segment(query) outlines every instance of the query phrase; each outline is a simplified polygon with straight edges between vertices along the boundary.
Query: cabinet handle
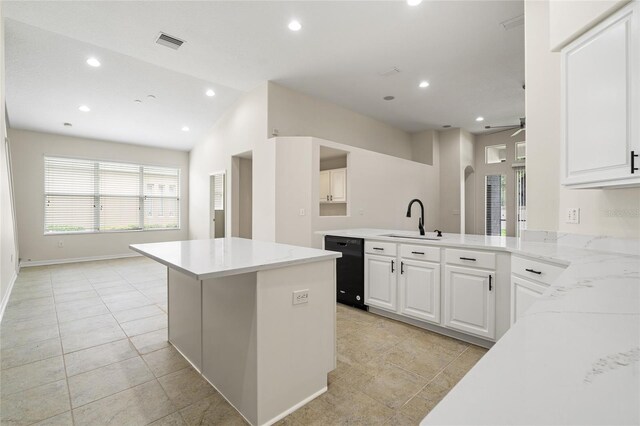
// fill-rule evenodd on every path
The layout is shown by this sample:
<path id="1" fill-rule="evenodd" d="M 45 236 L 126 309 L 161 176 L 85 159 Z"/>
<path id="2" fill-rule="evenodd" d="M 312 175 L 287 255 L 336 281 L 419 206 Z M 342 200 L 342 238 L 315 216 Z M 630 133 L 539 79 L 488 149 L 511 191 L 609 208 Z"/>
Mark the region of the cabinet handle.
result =
<path id="1" fill-rule="evenodd" d="M 412 251 L 411 253 L 414 254 L 423 255 L 426 253 L 422 252 Z"/>
<path id="2" fill-rule="evenodd" d="M 404 272 L 404 264 L 401 260 L 401 274 L 405 273 Z"/>
<path id="3" fill-rule="evenodd" d="M 542 273 L 541 271 L 537 271 L 532 269 L 525 269 L 525 271 L 539 275 L 543 274 Z"/>
<path id="4" fill-rule="evenodd" d="M 326 198 L 327 201 L 329 201 L 329 195 L 327 195 Z"/>
<path id="5" fill-rule="evenodd" d="M 373 246 L 373 250 L 384 251 L 384 248 L 374 247 Z"/>
<path id="6" fill-rule="evenodd" d="M 635 174 L 635 171 L 637 171 L 640 169 L 637 167 L 635 167 L 635 158 L 639 157 L 640 155 L 640 154 L 636 154 L 635 151 L 631 151 L 631 174 Z"/>
<path id="7" fill-rule="evenodd" d="M 492 291 L 492 275 L 489 275 L 489 291 Z"/>
<path id="8" fill-rule="evenodd" d="M 477 260 L 475 258 L 461 257 L 460 256 L 460 260 L 475 261 Z"/>
<path id="9" fill-rule="evenodd" d="M 394 268 L 394 262 L 392 259 L 391 264 L 391 273 L 394 273 L 395 269 Z"/>

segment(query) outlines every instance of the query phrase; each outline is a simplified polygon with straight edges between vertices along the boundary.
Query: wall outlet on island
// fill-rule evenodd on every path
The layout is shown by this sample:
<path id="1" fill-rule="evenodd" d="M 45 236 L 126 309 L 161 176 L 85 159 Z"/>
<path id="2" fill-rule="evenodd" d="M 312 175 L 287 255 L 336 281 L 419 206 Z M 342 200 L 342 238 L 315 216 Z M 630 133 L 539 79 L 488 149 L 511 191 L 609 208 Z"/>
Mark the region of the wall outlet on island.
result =
<path id="1" fill-rule="evenodd" d="M 62 248 L 64 247 L 64 243 L 63 240 L 59 240 L 58 243 L 58 248 Z"/>
<path id="2" fill-rule="evenodd" d="M 566 219 L 566 223 L 569 224 L 579 224 L 580 222 L 580 209 L 578 208 L 568 208 L 567 210 Z"/>
<path id="3" fill-rule="evenodd" d="M 308 288 L 303 290 L 293 291 L 293 305 L 307 303 L 309 298 L 309 292 Z"/>

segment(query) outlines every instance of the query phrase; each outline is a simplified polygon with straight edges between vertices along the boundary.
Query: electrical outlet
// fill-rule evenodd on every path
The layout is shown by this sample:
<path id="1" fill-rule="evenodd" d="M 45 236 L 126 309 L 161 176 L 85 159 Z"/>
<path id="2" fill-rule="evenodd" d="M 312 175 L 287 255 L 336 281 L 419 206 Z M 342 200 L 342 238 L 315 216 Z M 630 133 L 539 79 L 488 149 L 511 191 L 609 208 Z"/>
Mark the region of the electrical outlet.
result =
<path id="1" fill-rule="evenodd" d="M 364 209 L 359 209 L 359 215 L 362 215 L 360 216 L 364 215 Z"/>
<path id="2" fill-rule="evenodd" d="M 306 289 L 304 290 L 293 291 L 293 305 L 307 303 L 309 299 L 309 291 L 310 290 Z"/>
<path id="3" fill-rule="evenodd" d="M 305 216 L 305 209 L 303 208 L 302 207 L 299 211 L 299 215 L 301 216 Z"/>
<path id="4" fill-rule="evenodd" d="M 567 209 L 566 218 L 566 223 L 569 224 L 579 224 L 580 222 L 580 209 L 578 208 L 569 208 Z"/>
<path id="5" fill-rule="evenodd" d="M 63 240 L 59 240 L 58 243 L 58 248 L 63 248 L 64 246 Z"/>

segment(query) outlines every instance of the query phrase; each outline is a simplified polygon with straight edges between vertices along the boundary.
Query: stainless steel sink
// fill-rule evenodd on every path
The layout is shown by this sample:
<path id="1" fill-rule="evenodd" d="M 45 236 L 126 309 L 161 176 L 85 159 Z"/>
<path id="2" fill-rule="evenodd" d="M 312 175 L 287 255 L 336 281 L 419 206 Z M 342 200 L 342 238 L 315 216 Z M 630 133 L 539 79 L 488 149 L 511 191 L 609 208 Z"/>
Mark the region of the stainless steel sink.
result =
<path id="1" fill-rule="evenodd" d="M 402 238 L 415 239 L 426 240 L 439 241 L 442 239 L 440 238 L 436 238 L 424 236 L 414 236 L 398 234 L 385 234 L 380 236 L 389 237 Z"/>

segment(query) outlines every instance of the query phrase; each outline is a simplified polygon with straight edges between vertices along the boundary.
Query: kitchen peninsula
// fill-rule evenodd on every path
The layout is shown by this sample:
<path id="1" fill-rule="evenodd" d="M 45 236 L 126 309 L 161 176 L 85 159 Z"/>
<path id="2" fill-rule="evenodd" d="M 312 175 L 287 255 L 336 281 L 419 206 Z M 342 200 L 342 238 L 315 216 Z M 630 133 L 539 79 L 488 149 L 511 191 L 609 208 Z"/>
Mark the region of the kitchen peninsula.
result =
<path id="1" fill-rule="evenodd" d="M 130 245 L 131 249 L 168 267 L 168 292 L 169 340 L 192 365 L 253 425 L 271 424 L 327 390 L 327 373 L 335 368 L 335 318 L 336 312 L 335 291 L 335 260 L 341 254 L 329 251 L 237 238 L 181 241 Z"/>

